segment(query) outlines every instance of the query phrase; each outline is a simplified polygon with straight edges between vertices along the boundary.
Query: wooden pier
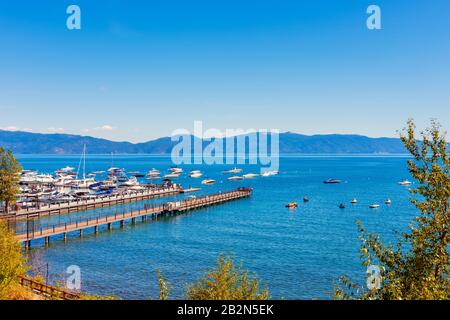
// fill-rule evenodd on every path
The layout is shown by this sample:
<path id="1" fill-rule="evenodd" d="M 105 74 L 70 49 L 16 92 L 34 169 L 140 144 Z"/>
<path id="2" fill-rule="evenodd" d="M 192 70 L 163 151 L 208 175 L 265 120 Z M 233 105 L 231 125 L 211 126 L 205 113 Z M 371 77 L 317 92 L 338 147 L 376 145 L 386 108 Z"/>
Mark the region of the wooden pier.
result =
<path id="1" fill-rule="evenodd" d="M 239 188 L 229 192 L 219 193 L 197 198 L 174 202 L 170 202 L 156 206 L 150 205 L 146 205 L 141 209 L 135 211 L 112 215 L 82 219 L 75 222 L 60 224 L 56 224 L 47 228 L 41 228 L 37 230 L 28 230 L 24 233 L 16 234 L 16 239 L 20 242 L 24 242 L 27 248 L 31 245 L 31 240 L 41 239 L 45 238 L 45 244 L 49 243 L 51 236 L 62 235 L 65 241 L 69 232 L 78 232 L 81 238 L 84 230 L 92 227 L 96 235 L 100 226 L 107 226 L 111 231 L 113 223 L 120 223 L 121 228 L 128 219 L 134 224 L 137 218 L 141 218 L 144 223 L 149 217 L 156 219 L 161 216 L 174 215 L 198 208 L 205 207 L 238 199 L 248 197 L 252 194 L 252 189 L 248 188 Z"/>
<path id="2" fill-rule="evenodd" d="M 151 189 L 132 192 L 133 193 L 111 195 L 90 199 L 84 199 L 56 204 L 41 205 L 37 208 L 26 208 L 11 212 L 7 215 L 0 215 L 0 219 L 9 220 L 16 220 L 32 218 L 40 218 L 46 216 L 85 211 L 91 209 L 106 207 L 133 202 L 179 194 L 183 192 L 183 189 L 178 185 L 173 187 L 169 187 L 152 190 Z"/>

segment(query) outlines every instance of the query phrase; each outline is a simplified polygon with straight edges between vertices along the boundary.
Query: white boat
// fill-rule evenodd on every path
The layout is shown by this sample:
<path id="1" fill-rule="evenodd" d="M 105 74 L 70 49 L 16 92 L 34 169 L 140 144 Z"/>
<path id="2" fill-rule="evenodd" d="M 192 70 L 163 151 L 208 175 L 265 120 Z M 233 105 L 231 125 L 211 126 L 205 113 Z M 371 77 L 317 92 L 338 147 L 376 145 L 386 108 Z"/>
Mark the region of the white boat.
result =
<path id="1" fill-rule="evenodd" d="M 194 178 L 199 178 L 203 176 L 203 175 L 200 170 L 193 170 L 195 171 L 191 171 L 189 175 L 189 177 Z"/>
<path id="2" fill-rule="evenodd" d="M 355 204 L 359 202 L 356 200 L 358 199 L 354 198 L 351 200 L 351 204 Z"/>
<path id="3" fill-rule="evenodd" d="M 233 177 L 229 177 L 228 180 L 233 181 L 243 180 L 244 178 L 241 176 L 231 176 Z"/>
<path id="4" fill-rule="evenodd" d="M 376 209 L 380 207 L 380 205 L 378 204 L 371 204 L 369 207 L 369 208 L 374 209 Z"/>
<path id="5" fill-rule="evenodd" d="M 211 179 L 206 179 L 201 182 L 201 183 L 207 185 L 216 183 L 215 182 L 215 180 Z"/>
<path id="6" fill-rule="evenodd" d="M 393 203 L 392 202 L 391 199 L 388 198 L 385 202 L 385 204 L 389 205 Z"/>
<path id="7" fill-rule="evenodd" d="M 104 181 L 100 187 L 101 190 L 106 190 L 113 189 L 117 187 L 116 179 L 108 179 Z"/>
<path id="8" fill-rule="evenodd" d="M 266 171 L 262 173 L 261 172 L 261 176 L 266 177 L 270 176 L 277 175 L 279 172 L 275 170 L 271 171 Z"/>
<path id="9" fill-rule="evenodd" d="M 150 177 L 155 177 L 160 175 L 160 171 L 154 168 L 153 168 L 147 172 L 147 176 Z"/>
<path id="10" fill-rule="evenodd" d="M 225 171 L 222 173 L 233 174 L 242 172 L 242 169 L 235 167 L 227 171 Z"/>
<path id="11" fill-rule="evenodd" d="M 134 176 L 133 176 L 128 179 L 128 180 L 123 182 L 119 184 L 119 187 L 134 187 L 139 185 L 139 183 L 136 177 Z"/>
<path id="12" fill-rule="evenodd" d="M 397 184 L 404 186 L 410 185 L 413 183 L 407 180 L 405 180 L 400 182 Z"/>
<path id="13" fill-rule="evenodd" d="M 168 169 L 170 170 L 169 171 L 172 173 L 176 173 L 181 174 L 183 171 L 183 169 L 178 167 L 172 167 Z"/>
<path id="14" fill-rule="evenodd" d="M 65 167 L 60 169 L 59 168 L 56 172 L 57 174 L 60 173 L 67 173 L 72 172 L 75 168 L 68 166 Z"/>
<path id="15" fill-rule="evenodd" d="M 53 176 L 48 174 L 37 174 L 31 173 L 33 174 L 26 174 L 21 176 L 19 180 L 19 183 L 24 184 L 51 184 L 55 181 L 54 180 Z"/>
<path id="16" fill-rule="evenodd" d="M 244 174 L 243 177 L 247 179 L 248 178 L 254 178 L 258 176 L 258 174 L 250 173 L 246 174 Z"/>
<path id="17" fill-rule="evenodd" d="M 167 179 L 175 179 L 179 177 L 180 175 L 180 173 L 172 173 L 164 175 L 164 178 Z"/>

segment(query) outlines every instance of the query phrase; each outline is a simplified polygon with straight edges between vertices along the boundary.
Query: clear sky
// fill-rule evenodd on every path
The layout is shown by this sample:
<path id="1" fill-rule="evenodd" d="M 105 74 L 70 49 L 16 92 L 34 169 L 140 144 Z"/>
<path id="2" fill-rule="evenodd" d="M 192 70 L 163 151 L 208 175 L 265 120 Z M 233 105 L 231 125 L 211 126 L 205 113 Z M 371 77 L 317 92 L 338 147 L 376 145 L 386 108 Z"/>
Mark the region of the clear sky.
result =
<path id="1" fill-rule="evenodd" d="M 61 132 L 91 135 L 116 140 L 143 141 L 170 134 L 176 128 L 192 129 L 194 120 L 202 120 L 206 128 L 271 128 L 308 134 L 323 133 L 355 133 L 373 136 L 394 136 L 411 116 L 423 127 L 431 118 L 438 118 L 446 129 L 450 129 L 450 0 L 370 0 L 309 0 L 283 1 L 205 0 L 115 1 L 111 0 L 33 1 L 0 1 L 0 128 L 27 130 L 35 132 Z M 367 30 L 366 25 L 366 9 L 371 4 L 380 5 L 382 12 L 382 30 Z M 81 7 L 81 30 L 67 30 L 66 25 L 66 9 L 72 3 Z"/>

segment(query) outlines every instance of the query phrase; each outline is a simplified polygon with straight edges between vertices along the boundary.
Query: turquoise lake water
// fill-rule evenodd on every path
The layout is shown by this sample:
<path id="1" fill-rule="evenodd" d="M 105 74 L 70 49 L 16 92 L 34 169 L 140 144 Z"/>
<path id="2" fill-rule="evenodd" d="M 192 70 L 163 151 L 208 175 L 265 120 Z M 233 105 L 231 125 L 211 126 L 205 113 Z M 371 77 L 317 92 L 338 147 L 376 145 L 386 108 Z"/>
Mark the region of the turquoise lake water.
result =
<path id="1" fill-rule="evenodd" d="M 188 214 L 135 225 L 127 224 L 124 229 L 116 227 L 111 233 L 102 228 L 97 236 L 87 229 L 82 240 L 76 234 L 70 235 L 66 243 L 55 237 L 46 249 L 42 241 L 34 241 L 28 255 L 34 270 L 45 274 L 48 266 L 50 281 L 64 280 L 66 268 L 71 265 L 79 265 L 82 273 L 82 291 L 98 294 L 113 294 L 125 299 L 145 299 L 151 296 L 156 298 L 158 293 L 156 270 L 160 270 L 173 287 L 172 298 L 182 298 L 186 285 L 213 266 L 218 255 L 222 253 L 231 254 L 248 269 L 255 273 L 270 290 L 272 298 L 297 299 L 329 299 L 338 277 L 344 274 L 362 281 L 365 270 L 361 267 L 359 258 L 356 221 L 361 220 L 368 230 L 379 233 L 387 240 L 394 240 L 398 231 L 405 231 L 417 212 L 409 202 L 408 188 L 399 186 L 398 182 L 409 177 L 406 166 L 406 156 L 291 156 L 280 158 L 280 175 L 231 182 L 222 172 L 233 167 L 224 165 L 205 166 L 181 165 L 185 172 L 177 181 L 185 187 L 191 186 L 203 188 L 197 195 L 230 190 L 240 186 L 255 188 L 252 197 L 192 212 Z M 77 167 L 80 156 L 66 156 L 20 155 L 19 159 L 24 168 L 50 172 L 67 165 Z M 172 164 L 170 157 L 144 156 L 128 156 L 114 156 L 114 166 L 145 172 L 153 168 L 166 171 Z M 146 203 L 166 202 L 184 196 L 177 196 L 94 210 L 39 221 L 42 227 L 50 223 L 70 221 L 82 217 L 105 215 L 141 207 Z M 105 170 L 112 164 L 110 156 L 88 155 L 86 167 L 88 171 Z M 200 168 L 208 177 L 217 180 L 216 184 L 207 186 L 199 184 L 202 179 L 190 179 L 185 173 Z M 245 173 L 252 172 L 259 173 L 259 165 L 241 165 Z M 340 178 L 344 183 L 326 186 L 322 181 L 329 178 Z M 287 210 L 284 205 L 291 201 L 297 201 L 300 206 L 295 210 Z M 369 205 L 376 202 L 382 206 L 378 209 L 369 209 Z M 349 205 L 354 196 L 360 202 L 356 205 Z M 392 199 L 391 206 L 383 205 L 387 197 Z M 337 208 L 341 202 L 346 203 L 346 209 Z M 310 202 L 302 203 L 303 196 L 308 196 Z"/>

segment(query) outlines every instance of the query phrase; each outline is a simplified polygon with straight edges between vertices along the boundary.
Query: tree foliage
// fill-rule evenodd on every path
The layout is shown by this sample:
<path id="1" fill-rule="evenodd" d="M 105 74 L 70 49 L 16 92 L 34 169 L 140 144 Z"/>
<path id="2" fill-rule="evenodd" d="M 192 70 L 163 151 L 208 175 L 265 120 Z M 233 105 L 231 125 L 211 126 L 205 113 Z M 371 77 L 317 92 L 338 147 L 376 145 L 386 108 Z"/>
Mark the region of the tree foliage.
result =
<path id="1" fill-rule="evenodd" d="M 190 285 L 187 290 L 186 298 L 192 300 L 266 300 L 270 297 L 267 289 L 261 289 L 259 281 L 256 277 L 252 276 L 240 266 L 236 266 L 232 257 L 218 256 L 216 267 L 203 276 L 198 282 Z"/>
<path id="2" fill-rule="evenodd" d="M 25 263 L 20 245 L 15 238 L 13 233 L 8 228 L 5 222 L 0 220 L 0 299 L 9 299 L 13 290 L 11 289 L 17 285 L 19 276 L 25 274 Z"/>
<path id="3" fill-rule="evenodd" d="M 416 128 L 414 123 L 411 119 L 401 134 L 401 140 L 412 156 L 408 163 L 408 169 L 416 183 L 416 187 L 410 190 L 411 194 L 411 201 L 420 213 L 413 222 L 408 232 L 402 234 L 398 242 L 395 246 L 383 244 L 379 236 L 367 233 L 363 226 L 359 224 L 359 237 L 362 243 L 360 250 L 364 266 L 376 265 L 380 268 L 379 286 L 368 286 L 374 289 L 367 289 L 354 283 L 347 278 L 343 276 L 334 296 L 339 299 L 446 299 L 450 299 L 449 256 L 448 246 L 450 238 L 450 212 L 449 208 L 450 188 L 450 161 L 445 134 L 441 133 L 441 129 L 438 123 L 433 121 L 430 128 L 421 133 L 421 138 L 416 140 Z M 367 274 L 368 280 L 374 280 L 373 275 Z"/>
<path id="4" fill-rule="evenodd" d="M 14 156 L 11 150 L 6 151 L 4 148 L 0 147 L 0 202 L 5 202 L 5 208 L 6 212 L 8 212 L 10 205 L 15 203 L 17 195 L 19 192 L 19 174 L 22 169 L 19 163 Z"/>

